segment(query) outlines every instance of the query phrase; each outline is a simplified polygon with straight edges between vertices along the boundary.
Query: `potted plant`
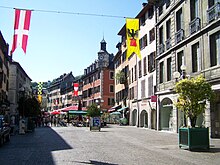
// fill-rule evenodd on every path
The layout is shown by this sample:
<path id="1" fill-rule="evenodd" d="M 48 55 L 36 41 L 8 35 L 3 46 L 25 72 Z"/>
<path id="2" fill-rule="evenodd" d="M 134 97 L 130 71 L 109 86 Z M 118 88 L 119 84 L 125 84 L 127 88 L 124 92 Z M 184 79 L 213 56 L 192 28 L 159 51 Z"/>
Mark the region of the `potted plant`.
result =
<path id="1" fill-rule="evenodd" d="M 209 149 L 209 129 L 204 127 L 196 127 L 196 123 L 198 116 L 204 113 L 206 106 L 206 101 L 210 101 L 213 99 L 214 93 L 211 88 L 211 86 L 201 75 L 197 77 L 189 79 L 183 79 L 176 83 L 175 87 L 175 91 L 179 94 L 177 103 L 175 103 L 176 107 L 184 112 L 185 118 L 189 118 L 190 124 L 183 128 L 179 128 L 179 147 L 186 147 L 190 150 L 200 148 L 204 148 Z"/>
<path id="2" fill-rule="evenodd" d="M 100 132 L 101 126 L 101 122 L 100 118 L 101 114 L 100 108 L 98 108 L 97 104 L 93 104 L 87 107 L 87 114 L 90 118 L 90 131 L 93 130 L 97 130 L 97 128 Z"/>

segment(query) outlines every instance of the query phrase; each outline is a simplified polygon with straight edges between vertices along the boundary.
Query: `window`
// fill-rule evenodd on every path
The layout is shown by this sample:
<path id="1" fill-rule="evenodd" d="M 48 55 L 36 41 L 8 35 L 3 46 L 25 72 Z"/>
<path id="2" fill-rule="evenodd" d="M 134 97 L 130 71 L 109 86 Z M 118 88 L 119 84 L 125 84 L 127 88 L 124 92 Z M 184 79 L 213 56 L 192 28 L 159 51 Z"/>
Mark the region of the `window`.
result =
<path id="1" fill-rule="evenodd" d="M 137 79 L 137 66 L 135 64 L 134 69 L 134 81 L 138 80 Z"/>
<path id="2" fill-rule="evenodd" d="M 151 6 L 148 11 L 148 18 L 151 19 L 153 17 L 154 13 L 154 6 Z"/>
<path id="3" fill-rule="evenodd" d="M 195 18 L 199 17 L 198 16 L 199 10 L 199 4 L 198 6 L 199 0 L 190 0 L 190 12 L 191 16 L 190 14 L 191 18 L 190 16 L 192 22 Z"/>
<path id="4" fill-rule="evenodd" d="M 114 105 L 115 103 L 114 98 L 108 98 L 108 105 Z"/>
<path id="5" fill-rule="evenodd" d="M 164 82 L 164 62 L 160 62 L 159 67 L 159 74 L 160 72 L 159 77 L 159 82 L 162 83 Z"/>
<path id="6" fill-rule="evenodd" d="M 172 68 L 171 57 L 167 59 L 167 81 L 170 81 L 172 77 Z"/>
<path id="7" fill-rule="evenodd" d="M 218 32 L 210 36 L 210 56 L 211 66 L 217 66 L 215 65 L 220 64 L 220 32 Z"/>
<path id="8" fill-rule="evenodd" d="M 160 16 L 163 12 L 163 6 L 164 4 L 163 0 L 160 0 L 159 3 L 159 14 Z"/>
<path id="9" fill-rule="evenodd" d="M 155 64 L 156 54 L 157 53 L 153 52 L 148 56 L 148 72 L 150 73 L 154 71 L 155 69 Z"/>
<path id="10" fill-rule="evenodd" d="M 114 85 L 110 85 L 110 91 L 111 93 L 114 92 Z"/>
<path id="11" fill-rule="evenodd" d="M 145 24 L 145 19 L 146 21 L 145 15 L 145 13 L 140 19 L 140 25 L 144 26 Z"/>
<path id="12" fill-rule="evenodd" d="M 131 70 L 129 70 L 128 75 L 128 81 L 130 85 L 131 83 Z"/>
<path id="13" fill-rule="evenodd" d="M 216 4 L 216 3 L 220 1 L 218 0 L 208 0 L 208 4 L 209 8 L 210 8 Z"/>
<path id="14" fill-rule="evenodd" d="M 166 7 L 167 9 L 170 5 L 170 0 L 166 0 Z"/>
<path id="15" fill-rule="evenodd" d="M 122 61 L 123 63 L 126 59 L 126 51 L 124 51 L 122 55 Z"/>
<path id="16" fill-rule="evenodd" d="M 183 51 L 179 52 L 177 54 L 177 68 L 179 73 L 183 72 L 181 70 L 182 63 L 183 65 L 184 63 L 183 61 L 184 59 Z"/>
<path id="17" fill-rule="evenodd" d="M 153 95 L 154 93 L 153 79 L 153 75 L 152 75 L 148 77 L 148 97 Z"/>
<path id="18" fill-rule="evenodd" d="M 170 39 L 171 35 L 170 36 L 171 32 L 171 20 L 169 19 L 166 23 L 166 38 L 167 40 Z"/>
<path id="19" fill-rule="evenodd" d="M 141 59 L 138 63 L 139 69 L 139 78 L 142 77 L 142 66 Z"/>
<path id="20" fill-rule="evenodd" d="M 132 74 L 131 72 L 132 77 L 131 75 L 132 79 L 132 84 L 134 81 L 134 72 L 132 67 Z"/>
<path id="21" fill-rule="evenodd" d="M 197 72 L 201 70 L 201 59 L 200 54 L 199 43 L 195 43 L 197 44 L 192 45 L 192 72 Z"/>
<path id="22" fill-rule="evenodd" d="M 114 72 L 112 71 L 110 71 L 110 79 L 114 79 Z"/>
<path id="23" fill-rule="evenodd" d="M 149 40 L 150 43 L 154 41 L 155 39 L 155 29 L 154 28 L 149 31 L 150 41 Z"/>
<path id="24" fill-rule="evenodd" d="M 145 92 L 145 80 L 142 80 L 141 83 L 141 98 L 145 98 L 146 97 Z"/>
<path id="25" fill-rule="evenodd" d="M 146 58 L 145 56 L 143 59 L 143 75 L 146 75 L 147 73 Z"/>
<path id="26" fill-rule="evenodd" d="M 159 44 L 163 44 L 164 40 L 163 42 L 163 27 L 162 25 L 159 29 Z"/>
<path id="27" fill-rule="evenodd" d="M 140 49 L 142 49 L 146 47 L 147 45 L 147 34 L 139 40 L 140 44 Z"/>
<path id="28" fill-rule="evenodd" d="M 182 26 L 183 24 L 183 19 L 182 8 L 178 10 L 176 14 L 176 30 L 177 32 L 184 27 Z"/>

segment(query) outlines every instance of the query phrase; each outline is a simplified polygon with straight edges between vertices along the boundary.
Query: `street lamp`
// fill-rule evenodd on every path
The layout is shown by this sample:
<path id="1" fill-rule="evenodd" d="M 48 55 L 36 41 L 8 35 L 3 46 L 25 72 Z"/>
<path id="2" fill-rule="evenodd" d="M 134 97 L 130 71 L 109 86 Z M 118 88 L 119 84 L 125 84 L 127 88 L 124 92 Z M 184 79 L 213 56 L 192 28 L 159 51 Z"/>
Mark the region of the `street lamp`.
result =
<path id="1" fill-rule="evenodd" d="M 183 63 L 183 66 L 182 64 L 180 68 L 182 72 L 182 79 L 185 79 L 186 77 L 186 67 Z"/>
<path id="2" fill-rule="evenodd" d="M 186 66 L 185 65 L 181 65 L 180 70 L 181 68 L 181 73 L 180 73 L 177 71 L 176 70 L 173 74 L 173 78 L 174 77 L 176 82 L 178 82 L 179 79 L 182 78 L 180 79 L 185 79 L 186 77 Z"/>
<path id="3" fill-rule="evenodd" d="M 173 76 L 175 79 L 176 84 L 179 80 L 180 79 L 185 79 L 186 77 L 186 67 L 183 63 L 183 66 L 182 64 L 180 68 L 181 70 L 181 74 L 177 71 L 173 73 Z M 184 113 L 184 125 L 186 125 L 186 118 Z M 178 110 L 177 112 L 177 118 L 178 116 Z M 178 118 L 177 120 L 177 126 L 178 124 Z"/>

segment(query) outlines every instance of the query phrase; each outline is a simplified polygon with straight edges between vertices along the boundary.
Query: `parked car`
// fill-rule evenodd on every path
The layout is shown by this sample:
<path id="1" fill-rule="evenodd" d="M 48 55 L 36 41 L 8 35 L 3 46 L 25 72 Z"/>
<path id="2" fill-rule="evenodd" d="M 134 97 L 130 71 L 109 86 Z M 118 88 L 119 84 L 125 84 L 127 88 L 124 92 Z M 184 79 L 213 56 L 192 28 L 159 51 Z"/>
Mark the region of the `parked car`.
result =
<path id="1" fill-rule="evenodd" d="M 0 146 L 1 146 L 6 142 L 10 141 L 10 128 L 8 124 L 4 122 L 4 118 L 1 114 L 0 119 Z"/>

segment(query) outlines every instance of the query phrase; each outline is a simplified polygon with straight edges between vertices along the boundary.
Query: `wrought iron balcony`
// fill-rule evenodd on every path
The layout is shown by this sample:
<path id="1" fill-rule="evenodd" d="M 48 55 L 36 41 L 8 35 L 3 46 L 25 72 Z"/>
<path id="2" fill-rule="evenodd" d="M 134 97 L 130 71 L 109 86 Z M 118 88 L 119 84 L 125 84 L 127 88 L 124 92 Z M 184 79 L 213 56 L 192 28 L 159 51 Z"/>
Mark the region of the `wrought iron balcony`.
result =
<path id="1" fill-rule="evenodd" d="M 169 50 L 171 47 L 171 38 L 168 38 L 165 43 L 166 43 L 166 50 Z"/>
<path id="2" fill-rule="evenodd" d="M 184 31 L 185 30 L 181 29 L 179 31 L 175 33 L 175 42 L 176 44 L 183 40 L 184 38 Z"/>
<path id="3" fill-rule="evenodd" d="M 207 19 L 208 23 L 209 23 L 214 20 L 218 18 L 219 16 L 220 18 L 220 2 L 217 2 L 216 4 L 211 7 L 207 10 Z"/>
<path id="4" fill-rule="evenodd" d="M 159 45 L 158 48 L 159 54 L 162 54 L 163 53 L 165 48 L 163 47 L 165 47 L 163 43 Z"/>
<path id="5" fill-rule="evenodd" d="M 198 31 L 199 31 L 201 26 L 200 25 L 200 18 L 196 17 L 194 20 L 189 23 L 190 34 L 192 34 Z"/>

